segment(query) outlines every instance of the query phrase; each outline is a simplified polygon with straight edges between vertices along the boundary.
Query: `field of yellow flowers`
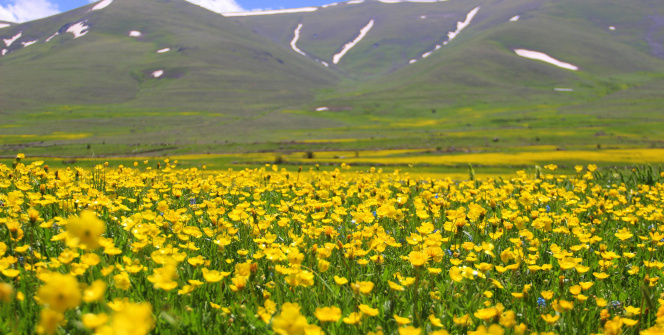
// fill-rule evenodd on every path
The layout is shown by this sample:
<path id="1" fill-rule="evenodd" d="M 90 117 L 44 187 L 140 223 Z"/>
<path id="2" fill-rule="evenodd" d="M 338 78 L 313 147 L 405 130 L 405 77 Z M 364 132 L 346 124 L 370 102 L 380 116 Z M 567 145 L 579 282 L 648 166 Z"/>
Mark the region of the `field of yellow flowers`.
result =
<path id="1" fill-rule="evenodd" d="M 349 172 L 345 165 L 334 171 L 287 171 L 271 165 L 259 169 L 202 174 L 198 169 L 179 169 L 167 161 L 112 168 L 102 164 L 92 168 L 51 169 L 42 162 L 28 162 L 19 154 L 12 166 L 0 165 L 0 334 L 273 334 L 592 334 L 664 334 L 664 291 L 661 283 L 664 237 L 664 176 L 656 175 L 642 183 L 616 174 L 600 175 L 595 166 L 578 166 L 576 176 L 553 176 L 553 164 L 536 177 L 518 171 L 513 178 L 478 181 L 421 180 L 399 173 Z"/>

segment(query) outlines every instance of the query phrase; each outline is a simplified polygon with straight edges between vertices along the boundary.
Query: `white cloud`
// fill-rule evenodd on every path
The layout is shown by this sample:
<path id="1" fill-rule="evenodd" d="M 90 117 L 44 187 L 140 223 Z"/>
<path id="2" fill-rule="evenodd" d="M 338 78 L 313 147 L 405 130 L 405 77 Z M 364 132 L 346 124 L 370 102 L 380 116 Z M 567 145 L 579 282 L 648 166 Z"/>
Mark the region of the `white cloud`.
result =
<path id="1" fill-rule="evenodd" d="M 186 0 L 189 2 L 195 4 L 212 11 L 217 13 L 228 12 L 242 12 L 246 10 L 241 7 L 235 0 Z"/>
<path id="2" fill-rule="evenodd" d="M 5 6 L 0 5 L 0 20 L 2 20 L 19 23 L 38 19 L 60 13 L 57 5 L 47 0 L 10 0 L 10 3 Z"/>

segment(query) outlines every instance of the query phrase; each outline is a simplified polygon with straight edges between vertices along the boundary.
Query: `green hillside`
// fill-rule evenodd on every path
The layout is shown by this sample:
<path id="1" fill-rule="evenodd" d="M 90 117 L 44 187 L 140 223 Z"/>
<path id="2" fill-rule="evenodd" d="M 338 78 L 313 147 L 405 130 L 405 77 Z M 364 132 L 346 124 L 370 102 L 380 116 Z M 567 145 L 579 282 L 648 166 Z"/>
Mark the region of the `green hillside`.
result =
<path id="1" fill-rule="evenodd" d="M 181 0 L 115 0 L 107 8 L 90 11 L 96 4 L 44 19 L 0 29 L 1 40 L 21 35 L 0 59 L 0 114 L 0 154 L 9 155 L 17 150 L 50 155 L 164 154 L 251 151 L 357 150 L 395 148 L 431 148 L 451 151 L 498 151 L 545 145 L 556 148 L 655 147 L 664 145 L 662 105 L 664 82 L 664 19 L 664 2 L 651 0 L 553 1 L 535 0 L 486 0 L 385 3 L 373 0 L 322 7 L 315 11 L 284 14 L 224 17 Z M 540 52 L 576 68 L 570 69 L 518 55 L 516 51 Z M 66 30 L 78 24 L 88 27 L 86 34 L 77 38 Z M 355 40 L 356 44 L 334 63 L 346 44 Z M 448 37 L 461 26 L 454 39 Z"/>
<path id="2" fill-rule="evenodd" d="M 301 34 L 297 46 L 313 58 L 325 61 L 335 69 L 352 78 L 372 77 L 392 72 L 407 65 L 412 60 L 431 50 L 448 39 L 448 32 L 456 30 L 458 21 L 464 21 L 468 13 L 478 5 L 476 1 L 460 1 L 443 3 L 402 3 L 388 4 L 375 1 L 369 1 L 359 4 L 340 3 L 336 6 L 320 9 L 314 12 L 264 16 L 254 16 L 231 18 L 251 27 L 255 31 L 285 46 L 289 46 L 294 36 L 294 31 L 298 25 L 302 23 Z M 344 45 L 357 37 L 361 31 L 373 19 L 375 24 L 363 40 L 347 53 L 337 64 L 333 64 L 333 57 L 342 50 Z"/>
<path id="3" fill-rule="evenodd" d="M 22 31 L 22 37 L 9 48 L 9 53 L 0 60 L 0 90 L 4 100 L 13 105 L 30 106 L 34 103 L 63 104 L 98 104 L 131 102 L 133 107 L 173 107 L 174 101 L 191 109 L 207 108 L 223 102 L 227 110 L 256 109 L 272 105 L 289 104 L 311 99 L 311 89 L 335 83 L 336 77 L 328 70 L 319 68 L 314 62 L 302 61 L 289 53 L 286 49 L 270 43 L 233 22 L 182 0 L 165 2 L 153 0 L 145 1 L 115 0 L 111 5 L 100 10 L 90 11 L 94 4 L 49 18 L 7 28 L 1 32 L 0 36 L 11 36 Z M 79 22 L 86 26 L 89 33 L 77 38 L 66 30 Z M 24 48 L 19 42 L 37 40 L 36 44 Z M 152 73 L 160 70 L 165 71 L 161 77 L 153 78 Z M 130 37 L 131 30 L 141 32 L 141 37 Z M 44 41 L 56 32 L 60 33 L 48 42 Z M 171 50 L 162 54 L 156 52 L 166 48 Z M 273 87 L 282 87 L 281 91 L 274 91 Z M 30 83 L 30 88 L 26 89 L 25 83 Z"/>

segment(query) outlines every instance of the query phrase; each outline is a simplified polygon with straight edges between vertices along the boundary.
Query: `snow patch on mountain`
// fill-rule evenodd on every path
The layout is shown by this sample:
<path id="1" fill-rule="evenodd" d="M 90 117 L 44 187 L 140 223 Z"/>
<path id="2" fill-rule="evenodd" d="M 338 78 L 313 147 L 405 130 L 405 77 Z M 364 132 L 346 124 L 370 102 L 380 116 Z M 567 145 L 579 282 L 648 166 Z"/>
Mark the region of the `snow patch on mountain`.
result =
<path id="1" fill-rule="evenodd" d="M 158 70 L 153 72 L 152 71 L 152 76 L 155 78 L 157 78 L 161 77 L 164 73 L 164 71 L 162 70 Z"/>
<path id="2" fill-rule="evenodd" d="M 287 9 L 273 10 L 256 11 L 242 12 L 228 12 L 222 13 L 223 16 L 228 17 L 250 16 L 265 15 L 286 14 L 291 13 L 295 13 L 312 12 L 318 10 L 318 7 L 304 7 L 302 8 Z"/>
<path id="3" fill-rule="evenodd" d="M 1 53 L 2 56 L 5 56 L 7 54 L 8 50 L 7 49 L 3 49 Z"/>
<path id="4" fill-rule="evenodd" d="M 514 52 L 518 55 L 525 58 L 537 60 L 545 62 L 556 66 L 562 68 L 570 70 L 577 71 L 579 67 L 569 63 L 563 62 L 552 57 L 544 53 L 540 52 L 523 49 L 515 49 Z"/>
<path id="5" fill-rule="evenodd" d="M 350 0 L 352 1 L 348 1 L 345 3 L 350 4 L 360 4 L 364 2 L 364 0 Z"/>
<path id="6" fill-rule="evenodd" d="M 21 44 L 24 46 L 22 47 L 27 47 L 32 45 L 38 42 L 38 40 L 34 40 L 34 41 L 25 42 L 21 42 Z"/>
<path id="7" fill-rule="evenodd" d="M 101 1 L 91 9 L 91 11 L 98 10 L 108 7 L 113 1 L 114 0 L 103 0 Z"/>
<path id="8" fill-rule="evenodd" d="M 453 32 L 449 32 L 448 35 L 448 42 L 452 40 L 458 36 L 471 22 L 480 9 L 479 5 L 478 7 L 474 8 L 472 11 L 467 14 L 465 21 L 461 22 L 457 22 L 457 30 Z"/>
<path id="9" fill-rule="evenodd" d="M 342 51 L 337 54 L 333 56 L 333 62 L 334 64 L 338 64 L 342 57 L 351 49 L 356 45 L 364 38 L 374 25 L 374 20 L 372 19 L 367 25 L 360 30 L 360 33 L 353 41 L 348 43 L 343 47 Z"/>
<path id="10" fill-rule="evenodd" d="M 3 28 L 11 26 L 9 25 L 11 24 L 0 23 L 0 29 Z"/>
<path id="11" fill-rule="evenodd" d="M 300 37 L 300 32 L 303 25 L 304 24 L 300 23 L 294 32 L 294 37 L 290 44 L 292 49 L 296 52 L 304 56 L 308 56 L 303 51 L 298 48 L 296 44 Z"/>
<path id="12" fill-rule="evenodd" d="M 616 29 L 616 27 L 614 26 L 610 26 L 609 29 L 613 31 L 617 30 Z"/>
<path id="13" fill-rule="evenodd" d="M 478 6 L 468 13 L 464 22 L 458 21 L 457 24 L 457 30 L 453 32 L 448 32 L 448 40 L 441 45 L 436 45 L 434 49 L 423 54 L 419 57 L 422 59 L 426 58 L 430 56 L 436 51 L 442 48 L 443 45 L 447 45 L 451 40 L 458 36 L 460 32 L 466 28 L 471 22 L 481 7 Z M 417 58 L 409 61 L 409 64 L 413 64 L 419 60 Z"/>
<path id="14" fill-rule="evenodd" d="M 138 37 L 142 36 L 142 33 L 139 31 L 130 31 L 128 34 L 128 36 L 133 37 Z"/>
<path id="15" fill-rule="evenodd" d="M 511 22 L 516 22 L 521 18 L 519 17 L 521 16 L 517 15 L 513 17 L 508 21 Z"/>
<path id="16" fill-rule="evenodd" d="M 85 35 L 89 32 L 89 26 L 85 26 L 85 21 L 83 21 L 69 27 L 66 31 L 66 32 L 74 34 L 74 38 L 78 38 Z"/>
<path id="17" fill-rule="evenodd" d="M 323 8 L 327 8 L 339 5 L 339 3 L 337 2 L 333 3 L 320 6 Z"/>
<path id="18" fill-rule="evenodd" d="M 22 36 L 22 32 L 19 32 L 18 34 L 8 39 L 3 39 L 4 42 L 7 47 L 9 47 L 17 40 Z"/>
<path id="19" fill-rule="evenodd" d="M 156 51 L 160 54 L 168 52 L 172 49 L 168 48 L 164 48 Z"/>
<path id="20" fill-rule="evenodd" d="M 59 35 L 59 32 L 57 32 L 55 33 L 46 39 L 45 42 L 48 42 L 58 35 Z"/>

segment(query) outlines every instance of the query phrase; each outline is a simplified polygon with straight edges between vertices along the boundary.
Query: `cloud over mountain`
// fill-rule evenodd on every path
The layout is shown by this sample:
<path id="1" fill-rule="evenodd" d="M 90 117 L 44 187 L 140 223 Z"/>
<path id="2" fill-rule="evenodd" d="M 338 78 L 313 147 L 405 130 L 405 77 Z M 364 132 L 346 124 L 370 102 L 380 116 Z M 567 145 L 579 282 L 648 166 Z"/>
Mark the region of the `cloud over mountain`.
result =
<path id="1" fill-rule="evenodd" d="M 228 12 L 237 12 L 246 11 L 234 0 L 186 0 L 189 2 L 197 5 L 217 13 Z"/>
<path id="2" fill-rule="evenodd" d="M 47 0 L 12 0 L 6 6 L 0 5 L 0 20 L 20 23 L 37 19 L 61 13 L 57 5 Z"/>

